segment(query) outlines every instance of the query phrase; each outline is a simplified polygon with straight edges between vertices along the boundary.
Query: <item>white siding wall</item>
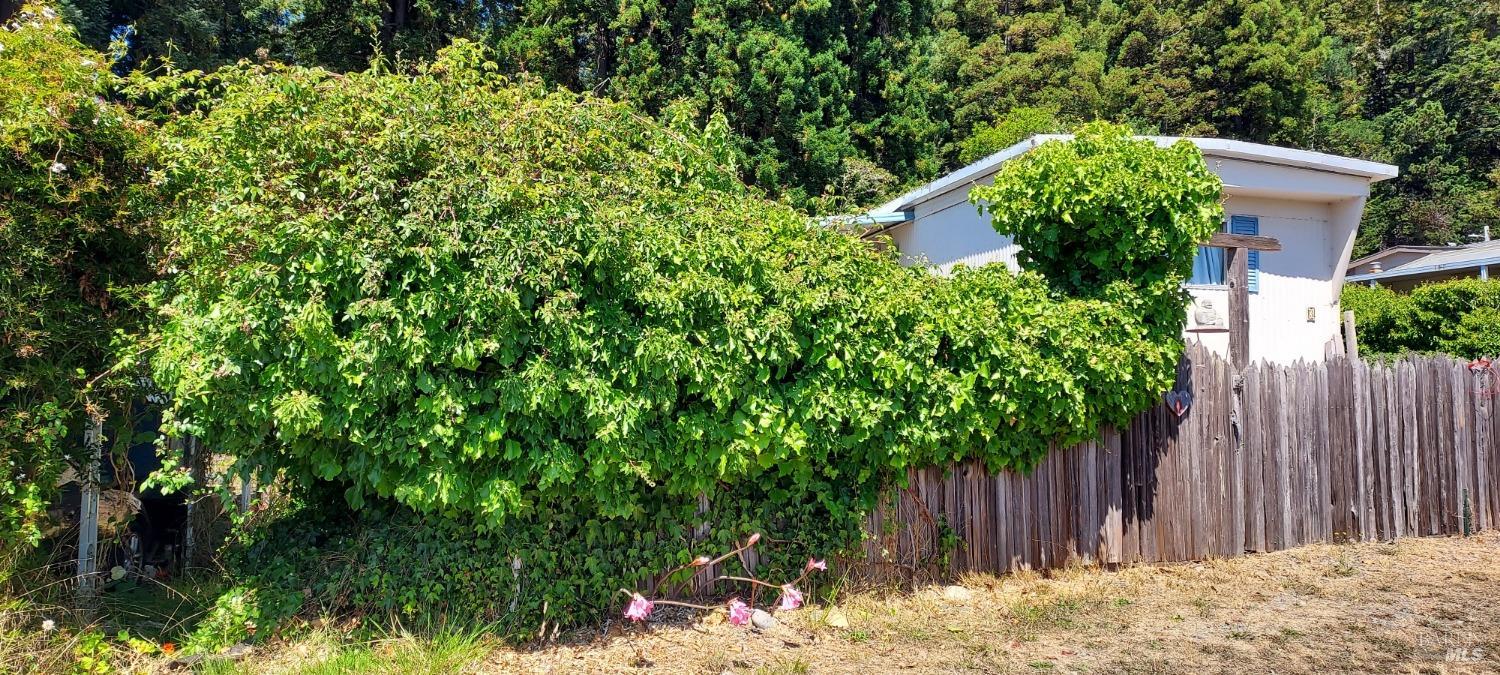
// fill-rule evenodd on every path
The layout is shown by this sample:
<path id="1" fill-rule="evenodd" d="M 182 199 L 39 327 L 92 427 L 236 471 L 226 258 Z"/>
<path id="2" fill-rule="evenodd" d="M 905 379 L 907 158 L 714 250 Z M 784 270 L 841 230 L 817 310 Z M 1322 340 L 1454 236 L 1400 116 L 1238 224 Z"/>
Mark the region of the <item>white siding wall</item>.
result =
<path id="1" fill-rule="evenodd" d="M 1018 250 L 1011 237 L 997 233 L 991 226 L 988 214 L 980 216 L 977 207 L 966 199 L 968 190 L 953 191 L 916 206 L 913 223 L 897 227 L 889 232 L 905 264 L 924 264 L 933 266 L 946 275 L 957 264 L 975 267 L 1000 261 L 1014 270 L 1019 269 L 1015 254 Z M 992 176 L 979 182 L 986 185 L 993 182 Z"/>
<path id="2" fill-rule="evenodd" d="M 1239 185 L 1226 181 L 1225 213 L 1259 216 L 1261 234 L 1279 239 L 1283 251 L 1261 253 L 1260 291 L 1250 297 L 1250 358 L 1282 362 L 1323 359 L 1327 342 L 1340 336 L 1338 298 L 1343 268 L 1363 206 L 1363 196 L 1324 195 L 1321 199 L 1297 192 L 1288 193 L 1291 198 L 1269 196 L 1264 184 L 1248 186 L 1244 174 L 1264 173 L 1259 166 L 1236 172 L 1239 162 L 1220 160 L 1209 165 Z M 1015 269 L 1017 247 L 1009 237 L 998 234 L 967 200 L 967 189 L 958 189 L 917 205 L 913 221 L 889 232 L 907 264 L 926 264 L 945 274 L 958 264 L 977 266 L 1000 261 Z M 1227 319 L 1227 289 L 1192 288 L 1188 291 L 1196 298 L 1212 298 L 1216 310 Z M 1188 339 L 1199 339 L 1215 351 L 1228 354 L 1228 338 L 1226 333 L 1187 333 Z M 1282 180 L 1308 176 L 1280 174 Z M 1313 321 L 1306 319 L 1309 307 L 1313 310 Z M 988 175 L 978 182 L 992 182 Z"/>
<path id="3" fill-rule="evenodd" d="M 1330 225 L 1330 205 L 1323 203 L 1231 196 L 1225 202 L 1226 214 L 1258 216 L 1261 235 L 1277 238 L 1283 247 L 1279 252 L 1261 252 L 1259 292 L 1250 294 L 1250 358 L 1280 362 L 1323 359 L 1325 342 L 1340 334 L 1334 275 L 1342 249 L 1342 236 L 1335 243 Z M 1193 287 L 1188 290 L 1196 299 L 1209 298 L 1221 315 L 1227 319 L 1228 307 L 1227 290 Z M 1228 333 L 1189 333 L 1190 339 L 1199 339 L 1214 351 L 1228 354 Z M 1309 307 L 1313 312 L 1313 322 L 1307 319 Z"/>

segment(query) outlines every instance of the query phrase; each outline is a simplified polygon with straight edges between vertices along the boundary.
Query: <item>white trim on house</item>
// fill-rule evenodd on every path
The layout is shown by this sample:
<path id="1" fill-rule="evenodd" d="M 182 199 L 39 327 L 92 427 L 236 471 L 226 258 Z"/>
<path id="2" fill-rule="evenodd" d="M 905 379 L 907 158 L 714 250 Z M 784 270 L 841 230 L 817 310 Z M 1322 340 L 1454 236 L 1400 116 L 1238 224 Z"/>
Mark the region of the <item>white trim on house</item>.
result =
<path id="1" fill-rule="evenodd" d="M 1141 136 L 1165 147 L 1184 139 L 1194 144 L 1207 156 L 1225 157 L 1282 166 L 1287 166 L 1360 177 L 1371 183 L 1393 178 L 1398 174 L 1398 168 L 1387 164 L 1311 151 L 1217 138 L 1156 136 Z M 1018 156 L 1047 141 L 1073 139 L 1071 134 L 1046 134 L 1033 136 L 908 192 L 872 210 L 885 213 L 911 210 L 917 205 L 962 186 L 975 184 L 996 171 L 1003 162 Z"/>
<path id="2" fill-rule="evenodd" d="M 1065 139 L 1072 136 L 1050 135 L 1036 135 L 943 176 L 935 180 L 908 192 L 874 209 L 875 212 L 887 212 L 911 210 L 914 206 L 946 192 L 958 186 L 977 181 L 1004 162 L 1028 151 L 1046 140 Z"/>

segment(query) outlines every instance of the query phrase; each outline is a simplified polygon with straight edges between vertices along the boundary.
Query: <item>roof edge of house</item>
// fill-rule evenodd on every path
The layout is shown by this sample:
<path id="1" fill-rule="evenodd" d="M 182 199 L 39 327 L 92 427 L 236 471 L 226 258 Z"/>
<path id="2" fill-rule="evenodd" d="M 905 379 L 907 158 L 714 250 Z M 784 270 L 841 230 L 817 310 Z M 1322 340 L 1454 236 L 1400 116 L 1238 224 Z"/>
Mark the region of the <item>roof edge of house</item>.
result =
<path id="1" fill-rule="evenodd" d="M 1311 169 L 1362 177 L 1372 183 L 1396 177 L 1400 169 L 1393 165 L 1314 151 L 1288 148 L 1228 139 L 1205 137 L 1139 136 L 1165 147 L 1182 140 L 1190 141 L 1207 156 L 1218 156 L 1250 160 L 1286 166 Z M 917 205 L 947 193 L 959 187 L 973 184 L 992 173 L 1002 163 L 1048 141 L 1073 139 L 1072 134 L 1037 134 L 907 192 L 871 210 L 875 212 L 890 212 L 910 210 Z"/>
<path id="2" fill-rule="evenodd" d="M 1458 248 L 1454 246 L 1438 245 L 1398 245 L 1385 248 L 1352 261 L 1347 265 L 1352 268 L 1380 259 L 1394 253 L 1405 252 L 1422 252 L 1427 253 Z"/>
<path id="3" fill-rule="evenodd" d="M 1413 267 L 1406 265 L 1388 270 L 1363 274 L 1346 276 L 1345 283 L 1354 283 L 1395 278 L 1401 278 L 1437 272 L 1453 271 L 1477 268 L 1492 265 L 1500 265 L 1500 255 L 1496 255 L 1485 258 L 1427 265 Z"/>

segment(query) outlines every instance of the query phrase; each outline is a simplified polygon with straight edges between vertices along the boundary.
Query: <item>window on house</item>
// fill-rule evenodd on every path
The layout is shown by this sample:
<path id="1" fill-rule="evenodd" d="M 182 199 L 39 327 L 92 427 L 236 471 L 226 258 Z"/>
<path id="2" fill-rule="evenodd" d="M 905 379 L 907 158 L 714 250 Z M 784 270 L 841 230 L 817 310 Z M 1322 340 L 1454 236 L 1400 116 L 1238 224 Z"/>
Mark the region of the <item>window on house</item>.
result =
<path id="1" fill-rule="evenodd" d="M 1227 285 L 1227 258 L 1225 249 L 1216 247 L 1200 246 L 1194 260 L 1192 274 L 1188 282 L 1191 286 L 1222 286 Z M 1223 229 L 1227 232 L 1227 220 Z"/>
<path id="2" fill-rule="evenodd" d="M 1227 284 L 1226 273 L 1226 252 L 1223 248 L 1200 246 L 1194 261 L 1192 275 L 1188 283 L 1195 286 L 1221 286 Z"/>
<path id="3" fill-rule="evenodd" d="M 1200 248 L 1194 260 L 1193 271 L 1187 285 L 1196 286 L 1227 286 L 1227 251 L 1221 248 L 1204 246 Z M 1223 226 L 1224 231 L 1244 235 L 1259 235 L 1258 216 L 1234 215 L 1227 218 Z M 1258 294 L 1260 251 L 1251 251 L 1248 255 L 1248 292 Z"/>

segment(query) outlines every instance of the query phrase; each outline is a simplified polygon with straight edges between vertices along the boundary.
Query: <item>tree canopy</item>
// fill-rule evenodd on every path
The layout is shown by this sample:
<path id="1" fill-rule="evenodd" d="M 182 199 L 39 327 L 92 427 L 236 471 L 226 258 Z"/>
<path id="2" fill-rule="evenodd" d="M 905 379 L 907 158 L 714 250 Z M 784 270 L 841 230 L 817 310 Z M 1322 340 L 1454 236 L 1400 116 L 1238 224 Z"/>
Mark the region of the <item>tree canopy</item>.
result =
<path id="1" fill-rule="evenodd" d="M 128 38 L 127 65 L 169 58 L 182 67 L 211 69 L 243 58 L 276 60 L 343 71 L 364 69 L 373 57 L 425 59 L 458 36 L 493 47 L 503 73 L 526 73 L 571 90 L 607 95 L 653 115 L 681 104 L 701 121 L 723 115 L 745 178 L 814 211 L 839 211 L 863 204 L 992 152 L 1028 133 L 1063 130 L 1099 118 L 1165 134 L 1226 136 L 1352 155 L 1400 165 L 1402 176 L 1376 186 L 1357 252 L 1395 243 L 1446 243 L 1500 222 L 1500 6 L 1451 0 L 1365 0 L 1094 1 L 884 0 L 875 3 L 698 0 L 691 2 L 552 0 L 512 3 L 393 0 L 338 4 L 319 0 L 70 0 L 65 6 L 87 39 L 103 50 L 112 35 Z"/>

